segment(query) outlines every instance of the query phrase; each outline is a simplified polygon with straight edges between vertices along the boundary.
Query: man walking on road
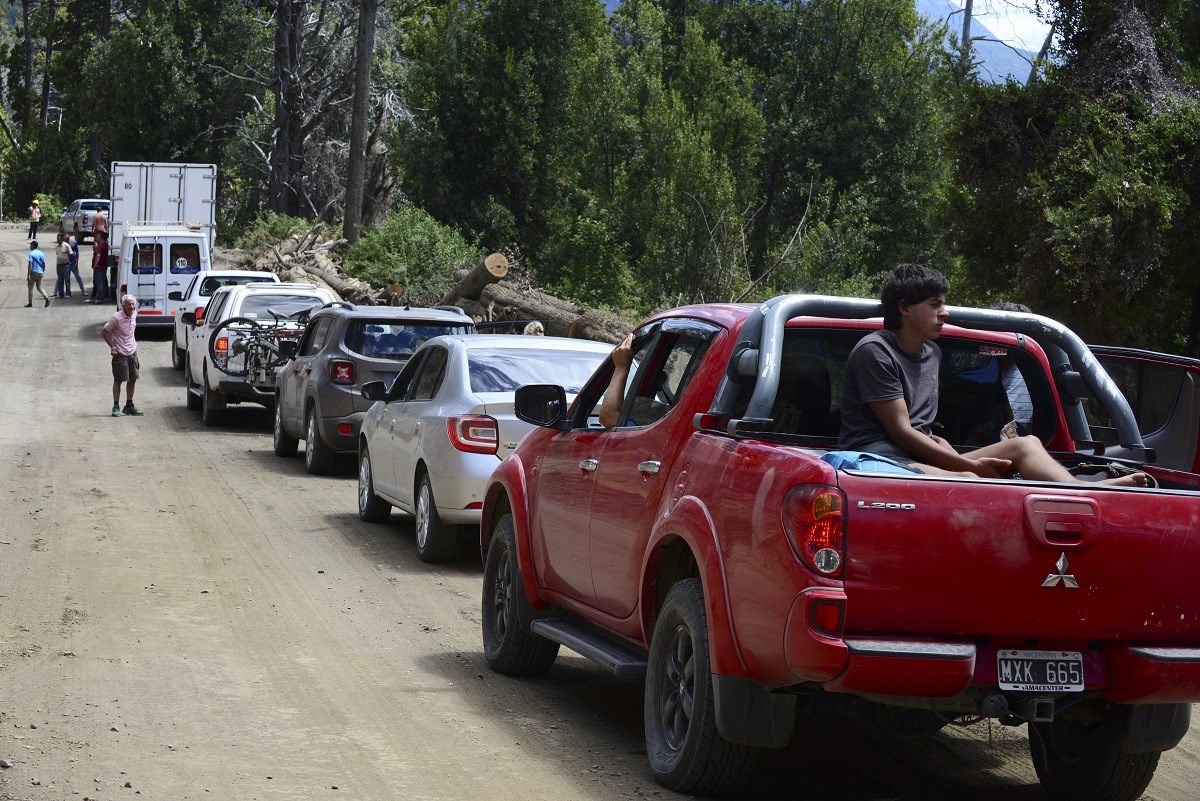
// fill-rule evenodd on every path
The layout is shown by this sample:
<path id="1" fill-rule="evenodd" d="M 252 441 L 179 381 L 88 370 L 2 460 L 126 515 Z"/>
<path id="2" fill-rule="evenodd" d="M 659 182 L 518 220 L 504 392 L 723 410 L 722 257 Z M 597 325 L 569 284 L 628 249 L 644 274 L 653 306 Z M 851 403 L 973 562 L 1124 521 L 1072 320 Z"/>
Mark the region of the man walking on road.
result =
<path id="1" fill-rule="evenodd" d="M 45 256 L 38 248 L 38 241 L 33 239 L 30 243 L 30 251 L 28 257 L 28 271 L 27 275 L 28 301 L 25 305 L 26 308 L 32 307 L 32 301 L 33 291 L 35 287 L 44 300 L 47 308 L 50 304 L 50 300 L 42 288 L 42 283 L 45 267 Z"/>
<path id="2" fill-rule="evenodd" d="M 93 278 L 93 291 L 90 299 L 84 303 L 103 303 L 108 295 L 107 279 L 108 253 L 107 232 L 95 232 L 94 239 L 92 260 Z"/>
<path id="3" fill-rule="evenodd" d="M 133 296 L 127 294 L 121 297 L 121 309 L 115 313 L 102 328 L 101 336 L 109 346 L 112 359 L 113 387 L 113 404 L 111 413 L 114 418 L 122 414 L 142 417 L 143 412 L 134 405 L 134 392 L 139 373 L 139 363 L 135 336 L 136 320 L 135 312 L 137 301 Z M 126 403 L 123 409 L 119 405 L 121 383 L 126 383 Z"/>
<path id="4" fill-rule="evenodd" d="M 71 247 L 66 234 L 61 231 L 57 236 L 57 242 L 55 250 L 56 258 L 57 278 L 54 290 L 55 298 L 65 298 L 70 297 L 69 266 L 71 255 Z"/>

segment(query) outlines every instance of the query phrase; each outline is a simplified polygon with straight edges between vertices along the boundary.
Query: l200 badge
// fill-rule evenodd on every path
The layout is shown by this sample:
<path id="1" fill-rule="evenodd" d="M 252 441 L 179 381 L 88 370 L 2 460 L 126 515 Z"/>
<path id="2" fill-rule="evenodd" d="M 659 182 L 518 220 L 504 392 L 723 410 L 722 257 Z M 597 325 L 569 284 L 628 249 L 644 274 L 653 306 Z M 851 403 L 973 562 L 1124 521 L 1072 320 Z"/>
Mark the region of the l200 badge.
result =
<path id="1" fill-rule="evenodd" d="M 861 509 L 894 511 L 914 511 L 917 505 L 910 503 L 871 502 L 870 502 L 858 501 L 857 508 Z"/>

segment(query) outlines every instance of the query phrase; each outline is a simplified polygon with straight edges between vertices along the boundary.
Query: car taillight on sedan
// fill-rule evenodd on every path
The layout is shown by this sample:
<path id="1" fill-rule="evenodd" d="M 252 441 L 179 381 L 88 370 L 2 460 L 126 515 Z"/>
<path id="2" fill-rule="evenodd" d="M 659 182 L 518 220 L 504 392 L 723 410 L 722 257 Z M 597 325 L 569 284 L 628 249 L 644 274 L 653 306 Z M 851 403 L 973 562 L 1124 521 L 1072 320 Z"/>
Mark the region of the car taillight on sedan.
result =
<path id="1" fill-rule="evenodd" d="M 785 496 L 782 508 L 782 523 L 794 552 L 805 564 L 820 575 L 832 578 L 841 577 L 845 559 L 845 498 L 841 491 L 833 487 L 817 484 L 802 484 L 791 488 Z"/>
<path id="2" fill-rule="evenodd" d="M 330 362 L 329 369 L 331 381 L 336 384 L 354 384 L 355 380 L 355 371 L 353 362 L 342 360 L 335 360 Z"/>
<path id="3" fill-rule="evenodd" d="M 498 450 L 498 425 L 496 420 L 488 416 L 474 415 L 458 415 L 447 418 L 447 426 L 450 443 L 458 450 L 471 453 L 496 454 Z"/>

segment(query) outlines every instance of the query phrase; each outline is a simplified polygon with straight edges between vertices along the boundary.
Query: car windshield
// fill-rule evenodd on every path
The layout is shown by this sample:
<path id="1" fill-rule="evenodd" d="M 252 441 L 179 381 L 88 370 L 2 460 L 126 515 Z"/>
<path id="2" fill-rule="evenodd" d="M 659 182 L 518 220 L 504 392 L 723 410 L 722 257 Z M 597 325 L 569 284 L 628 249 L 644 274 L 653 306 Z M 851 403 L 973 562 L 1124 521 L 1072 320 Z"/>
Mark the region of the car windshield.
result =
<path id="1" fill-rule="evenodd" d="M 315 309 L 323 305 L 325 301 L 318 297 L 282 294 L 258 294 L 245 297 L 239 316 L 270 321 L 274 319 L 268 309 L 284 315 L 291 315 L 296 312 Z"/>
<path id="2" fill-rule="evenodd" d="M 511 392 L 526 384 L 556 384 L 562 386 L 568 394 L 576 394 L 608 354 L 564 349 L 556 350 L 536 348 L 468 349 L 468 367 L 472 392 Z"/>
<path id="3" fill-rule="evenodd" d="M 345 346 L 348 350 L 373 358 L 393 358 L 409 356 L 427 340 L 441 335 L 469 333 L 469 326 L 462 324 L 376 320 L 352 320 L 348 325 L 345 337 Z"/>
<path id="4" fill-rule="evenodd" d="M 241 285 L 255 283 L 271 283 L 275 281 L 269 273 L 262 276 L 248 277 L 244 276 L 236 277 L 218 277 L 208 276 L 202 280 L 198 296 L 205 297 L 210 297 L 219 287 Z"/>

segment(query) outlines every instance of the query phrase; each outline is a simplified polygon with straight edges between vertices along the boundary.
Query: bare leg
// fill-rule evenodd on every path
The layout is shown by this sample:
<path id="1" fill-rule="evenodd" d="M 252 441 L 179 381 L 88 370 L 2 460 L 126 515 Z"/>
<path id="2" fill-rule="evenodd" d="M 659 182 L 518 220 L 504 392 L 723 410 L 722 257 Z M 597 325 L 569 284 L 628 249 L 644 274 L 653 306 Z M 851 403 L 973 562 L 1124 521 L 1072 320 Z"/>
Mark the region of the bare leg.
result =
<path id="1" fill-rule="evenodd" d="M 972 457 L 979 456 L 988 456 L 1012 460 L 1014 471 L 1020 475 L 1023 479 L 1069 483 L 1093 483 L 1083 481 L 1072 475 L 1046 451 L 1040 440 L 1033 436 L 1025 436 L 1006 440 L 983 447 L 967 454 Z M 1148 483 L 1146 475 L 1140 472 L 1125 476 L 1103 480 L 1098 483 L 1120 486 L 1145 487 Z"/>
<path id="2" fill-rule="evenodd" d="M 134 392 L 137 379 L 132 379 L 127 382 L 126 391 L 127 404 L 133 404 Z"/>

